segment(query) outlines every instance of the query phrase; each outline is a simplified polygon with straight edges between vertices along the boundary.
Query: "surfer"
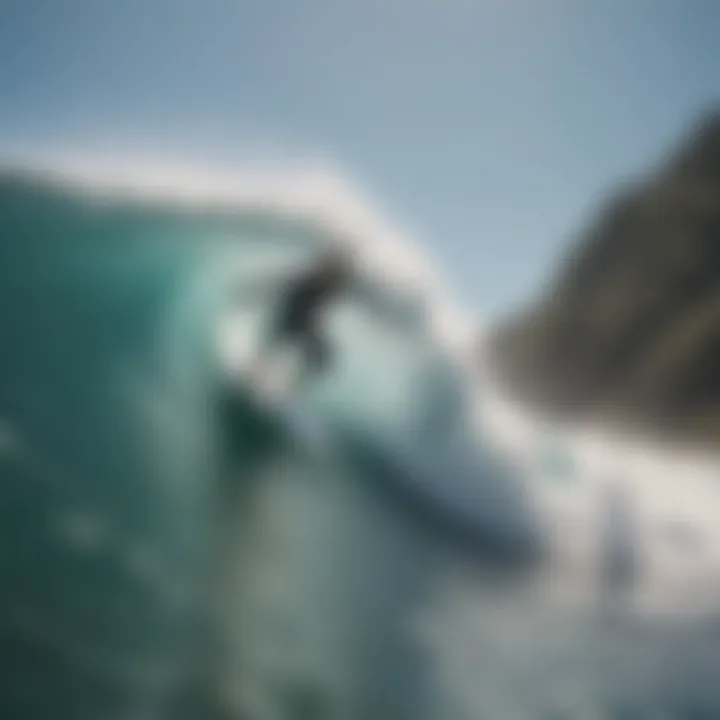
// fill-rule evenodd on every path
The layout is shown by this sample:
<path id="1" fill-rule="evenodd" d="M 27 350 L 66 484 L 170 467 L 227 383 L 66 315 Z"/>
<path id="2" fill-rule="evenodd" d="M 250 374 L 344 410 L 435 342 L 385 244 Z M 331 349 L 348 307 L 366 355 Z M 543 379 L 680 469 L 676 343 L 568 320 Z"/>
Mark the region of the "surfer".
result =
<path id="1" fill-rule="evenodd" d="M 263 343 L 264 347 L 260 360 L 264 360 L 269 352 L 287 343 L 302 350 L 305 363 L 304 372 L 316 376 L 328 372 L 333 363 L 333 348 L 323 328 L 322 312 L 329 306 L 343 298 L 357 297 L 363 305 L 372 307 L 387 320 L 395 313 L 391 303 L 382 300 L 382 291 L 361 279 L 349 250 L 335 247 L 327 251 L 309 267 L 296 272 L 289 277 L 285 276 L 276 293 L 278 302 Z M 251 281 L 238 288 L 237 298 L 241 298 L 253 290 L 248 286 L 258 284 Z M 265 279 L 258 280 L 266 288 L 276 284 Z"/>
<path id="2" fill-rule="evenodd" d="M 350 257 L 340 250 L 334 248 L 312 266 L 289 279 L 279 294 L 279 302 L 275 318 L 270 330 L 268 339 L 269 345 L 287 343 L 299 345 L 303 348 L 308 371 L 316 375 L 328 370 L 332 360 L 331 345 L 321 326 L 321 314 L 324 308 L 350 290 L 354 275 Z"/>

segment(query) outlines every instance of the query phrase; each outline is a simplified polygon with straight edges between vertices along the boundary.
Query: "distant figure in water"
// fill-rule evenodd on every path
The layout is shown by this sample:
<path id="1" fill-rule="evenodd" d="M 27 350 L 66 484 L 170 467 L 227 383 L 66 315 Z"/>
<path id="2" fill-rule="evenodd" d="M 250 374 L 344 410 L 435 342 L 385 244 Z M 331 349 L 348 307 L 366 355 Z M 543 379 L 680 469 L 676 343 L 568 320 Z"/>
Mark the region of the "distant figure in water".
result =
<path id="1" fill-rule="evenodd" d="M 283 278 L 278 288 L 277 281 L 260 278 L 258 282 L 266 287 L 276 287 L 277 305 L 267 333 L 259 361 L 264 363 L 269 352 L 286 343 L 302 349 L 305 363 L 304 374 L 315 376 L 329 372 L 334 360 L 334 350 L 323 327 L 322 313 L 329 306 L 344 298 L 354 298 L 397 326 L 403 323 L 402 312 L 384 297 L 381 289 L 361 278 L 350 253 L 342 248 L 331 248 L 311 265 Z M 241 299 L 253 290 L 258 283 L 251 281 L 239 287 L 237 296 Z"/>

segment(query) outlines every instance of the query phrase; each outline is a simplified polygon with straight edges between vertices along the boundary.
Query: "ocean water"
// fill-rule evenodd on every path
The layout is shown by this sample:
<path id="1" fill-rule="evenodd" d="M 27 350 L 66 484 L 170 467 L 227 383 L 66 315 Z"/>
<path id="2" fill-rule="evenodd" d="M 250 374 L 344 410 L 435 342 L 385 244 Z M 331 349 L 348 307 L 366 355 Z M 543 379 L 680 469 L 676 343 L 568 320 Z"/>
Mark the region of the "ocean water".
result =
<path id="1" fill-rule="evenodd" d="M 267 192 L 217 200 L 217 193 L 141 192 L 139 179 L 121 186 L 58 174 L 6 171 L 0 180 L 0 549 L 0 718 L 37 719 L 409 719 L 637 717 L 718 717 L 720 702 L 716 684 L 720 628 L 714 617 L 718 557 L 713 510 L 720 507 L 713 463 L 680 465 L 556 435 L 520 427 L 443 335 L 438 296 L 387 262 L 379 264 L 378 296 L 397 318 L 392 331 L 361 307 L 341 306 L 328 320 L 338 351 L 336 371 L 279 410 L 262 405 L 236 377 L 223 349 L 231 328 L 234 351 L 250 352 L 270 306 L 261 300 L 238 309 L 228 305 L 232 289 L 265 273 L 292 268 L 326 245 L 354 236 L 360 250 L 373 241 L 358 212 L 332 224 L 319 204 L 269 200 Z"/>

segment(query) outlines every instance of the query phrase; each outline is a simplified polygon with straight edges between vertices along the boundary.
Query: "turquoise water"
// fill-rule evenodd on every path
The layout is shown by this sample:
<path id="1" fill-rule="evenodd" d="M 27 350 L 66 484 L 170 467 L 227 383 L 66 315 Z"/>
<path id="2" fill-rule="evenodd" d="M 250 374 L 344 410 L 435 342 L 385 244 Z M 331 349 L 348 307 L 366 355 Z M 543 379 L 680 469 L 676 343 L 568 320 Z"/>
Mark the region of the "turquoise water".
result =
<path id="1" fill-rule="evenodd" d="M 109 196 L 94 198 L 62 184 L 7 174 L 0 182 L 0 368 L 1 606 L 2 718 L 389 718 L 434 718 L 444 704 L 433 658 L 411 631 L 413 617 L 437 586 L 440 570 L 453 562 L 469 563 L 485 572 L 521 573 L 537 548 L 528 514 L 510 471 L 463 435 L 463 387 L 431 346 L 407 349 L 373 336 L 374 324 L 352 308 L 342 309 L 333 327 L 341 352 L 338 374 L 302 401 L 328 431 L 325 450 L 305 441 L 293 425 L 262 409 L 217 370 L 216 322 L 226 300 L 229 276 L 252 275 L 254 261 L 307 254 L 333 238 L 267 210 L 208 210 Z"/>
<path id="2" fill-rule="evenodd" d="M 473 720 L 480 718 L 714 718 L 720 705 L 715 672 L 720 651 L 717 614 L 716 464 L 706 476 L 687 465 L 612 451 L 597 455 L 598 472 L 565 434 L 541 430 L 498 454 L 503 443 L 469 424 L 470 380 L 433 334 L 416 332 L 419 316 L 396 286 L 379 284 L 383 305 L 397 308 L 394 333 L 362 307 L 343 303 L 327 319 L 338 354 L 335 371 L 276 410 L 262 408 L 227 366 L 220 330 L 227 327 L 229 289 L 275 269 L 288 269 L 338 238 L 321 218 L 277 211 L 271 203 L 203 204 L 196 199 L 165 201 L 36 176 L 6 173 L 0 184 L 0 718 L 14 720 L 309 720 Z M 258 301 L 242 307 L 231 319 L 250 350 L 273 305 Z"/>

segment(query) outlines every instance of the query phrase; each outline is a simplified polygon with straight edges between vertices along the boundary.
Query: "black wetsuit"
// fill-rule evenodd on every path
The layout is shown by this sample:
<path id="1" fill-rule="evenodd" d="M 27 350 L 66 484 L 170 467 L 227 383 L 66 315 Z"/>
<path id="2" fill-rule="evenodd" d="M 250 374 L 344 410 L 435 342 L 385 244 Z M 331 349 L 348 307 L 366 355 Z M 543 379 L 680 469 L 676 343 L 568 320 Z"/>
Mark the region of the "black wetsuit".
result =
<path id="1" fill-rule="evenodd" d="M 316 372 L 326 369 L 331 359 L 331 347 L 320 327 L 319 313 L 327 303 L 335 299 L 345 288 L 348 278 L 344 271 L 329 271 L 324 268 L 314 268 L 287 285 L 282 295 L 273 334 L 275 341 L 289 341 L 301 344 L 305 351 L 309 369 Z"/>

